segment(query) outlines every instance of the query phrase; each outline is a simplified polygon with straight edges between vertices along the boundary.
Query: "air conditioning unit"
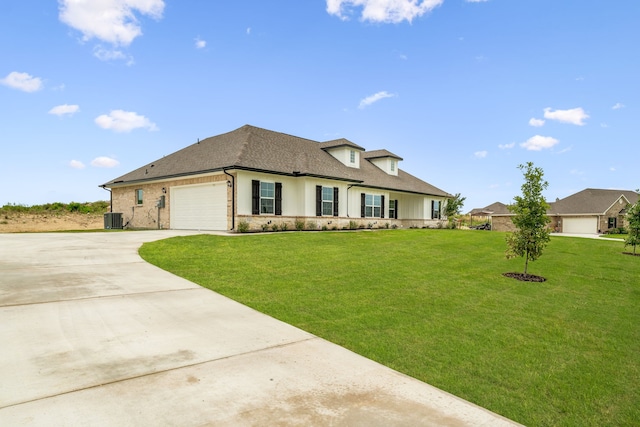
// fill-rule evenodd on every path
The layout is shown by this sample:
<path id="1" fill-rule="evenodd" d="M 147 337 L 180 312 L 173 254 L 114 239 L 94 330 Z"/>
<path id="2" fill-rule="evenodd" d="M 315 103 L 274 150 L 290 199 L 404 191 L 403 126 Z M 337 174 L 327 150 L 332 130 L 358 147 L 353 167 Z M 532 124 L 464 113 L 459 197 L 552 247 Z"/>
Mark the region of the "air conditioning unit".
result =
<path id="1" fill-rule="evenodd" d="M 104 214 L 104 229 L 122 229 L 123 227 L 122 213 L 109 212 Z"/>

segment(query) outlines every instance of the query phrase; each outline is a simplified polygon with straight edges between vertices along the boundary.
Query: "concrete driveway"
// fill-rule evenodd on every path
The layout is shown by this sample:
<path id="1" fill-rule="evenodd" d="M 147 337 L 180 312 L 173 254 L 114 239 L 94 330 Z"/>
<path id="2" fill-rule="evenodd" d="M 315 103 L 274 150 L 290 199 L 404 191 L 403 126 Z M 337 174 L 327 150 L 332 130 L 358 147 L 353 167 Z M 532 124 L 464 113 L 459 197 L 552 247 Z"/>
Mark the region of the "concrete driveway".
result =
<path id="1" fill-rule="evenodd" d="M 0 234 L 0 426 L 96 426 L 309 425 L 504 426 L 517 425 L 509 420 L 383 366 L 294 327 L 267 316 L 144 262 L 136 253 L 141 243 L 188 233 L 172 231 L 149 231 L 113 233 Z"/>

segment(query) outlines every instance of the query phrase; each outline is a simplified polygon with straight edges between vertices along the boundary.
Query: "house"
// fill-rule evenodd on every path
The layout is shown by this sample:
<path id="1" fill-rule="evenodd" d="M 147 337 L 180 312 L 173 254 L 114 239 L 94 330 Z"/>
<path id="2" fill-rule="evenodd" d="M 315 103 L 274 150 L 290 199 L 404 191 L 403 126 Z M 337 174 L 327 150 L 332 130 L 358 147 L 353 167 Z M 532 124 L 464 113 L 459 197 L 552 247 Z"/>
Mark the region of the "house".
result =
<path id="1" fill-rule="evenodd" d="M 638 200 L 639 194 L 633 191 L 588 188 L 563 199 L 559 199 L 551 203 L 548 213 L 552 221 L 551 226 L 554 231 L 565 233 L 576 233 L 599 234 L 613 228 L 625 227 L 626 208 L 628 204 L 634 204 Z"/>
<path id="2" fill-rule="evenodd" d="M 235 230 L 241 222 L 255 230 L 273 226 L 291 229 L 302 222 L 313 227 L 342 228 L 354 225 L 368 227 L 422 227 L 437 226 L 443 218 L 443 207 L 450 194 L 400 169 L 401 157 L 386 150 L 367 151 L 362 147 L 346 139 L 320 142 L 246 125 L 233 131 L 205 139 L 134 170 L 100 186 L 111 191 L 112 212 L 121 214 L 124 225 L 133 228 L 161 228 L 207 230 Z"/>
<path id="3" fill-rule="evenodd" d="M 627 204 L 635 204 L 640 195 L 634 191 L 601 189 L 588 188 L 563 199 L 558 199 L 554 202 L 549 203 L 550 208 L 546 211 L 551 220 L 550 227 L 554 232 L 581 234 L 598 234 L 603 233 L 610 229 L 626 226 L 625 217 Z M 515 227 L 511 219 L 513 215 L 504 204 L 504 208 L 495 209 L 491 215 L 492 229 L 499 231 L 514 231 Z M 482 210 L 490 210 L 488 206 Z M 499 204 L 493 204 L 494 209 Z"/>
<path id="4" fill-rule="evenodd" d="M 500 202 L 496 202 L 484 208 L 475 208 L 471 210 L 468 214 L 470 217 L 471 222 L 473 222 L 473 217 L 485 218 L 487 223 L 488 221 L 491 225 L 491 229 L 494 229 L 493 221 L 494 217 L 498 222 L 503 221 L 503 217 L 500 215 L 510 215 L 510 211 L 508 209 L 506 205 Z M 508 216 L 505 221 L 509 224 L 514 225 L 513 224 Z M 498 223 L 498 227 L 502 228 L 502 225 Z"/>

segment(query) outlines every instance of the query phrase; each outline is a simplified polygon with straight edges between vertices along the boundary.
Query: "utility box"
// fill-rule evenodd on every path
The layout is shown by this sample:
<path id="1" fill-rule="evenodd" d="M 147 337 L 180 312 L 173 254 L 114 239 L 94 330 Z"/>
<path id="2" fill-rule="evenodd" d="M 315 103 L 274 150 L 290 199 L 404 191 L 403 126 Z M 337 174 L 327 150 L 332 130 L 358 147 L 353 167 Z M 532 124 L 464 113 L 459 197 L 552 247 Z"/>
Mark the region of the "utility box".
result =
<path id="1" fill-rule="evenodd" d="M 158 200 L 156 203 L 156 207 L 161 208 L 165 208 L 165 197 L 163 194 Z"/>
<path id="2" fill-rule="evenodd" d="M 109 212 L 104 214 L 104 229 L 122 229 L 123 227 L 122 213 Z"/>

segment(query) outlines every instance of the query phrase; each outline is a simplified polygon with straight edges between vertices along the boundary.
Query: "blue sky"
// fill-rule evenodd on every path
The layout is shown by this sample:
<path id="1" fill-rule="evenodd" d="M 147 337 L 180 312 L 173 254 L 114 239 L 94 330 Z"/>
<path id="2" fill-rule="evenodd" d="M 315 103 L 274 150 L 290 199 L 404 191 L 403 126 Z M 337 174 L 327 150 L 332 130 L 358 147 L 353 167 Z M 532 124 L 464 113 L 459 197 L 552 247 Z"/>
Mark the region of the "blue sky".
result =
<path id="1" fill-rule="evenodd" d="M 384 148 L 404 158 L 400 168 L 452 194 L 461 193 L 466 199 L 463 211 L 501 201 L 508 204 L 519 193 L 523 177 L 517 166 L 530 160 L 543 169 L 550 186 L 545 194 L 550 202 L 589 187 L 636 190 L 640 185 L 639 172 L 640 74 L 640 2 L 633 0 L 601 1 L 515 0 L 253 0 L 239 1 L 188 0 L 2 0 L 0 14 L 0 203 L 37 204 L 52 202 L 109 200 L 100 184 L 197 141 L 249 124 L 319 141 L 344 137 L 369 150 Z"/>

